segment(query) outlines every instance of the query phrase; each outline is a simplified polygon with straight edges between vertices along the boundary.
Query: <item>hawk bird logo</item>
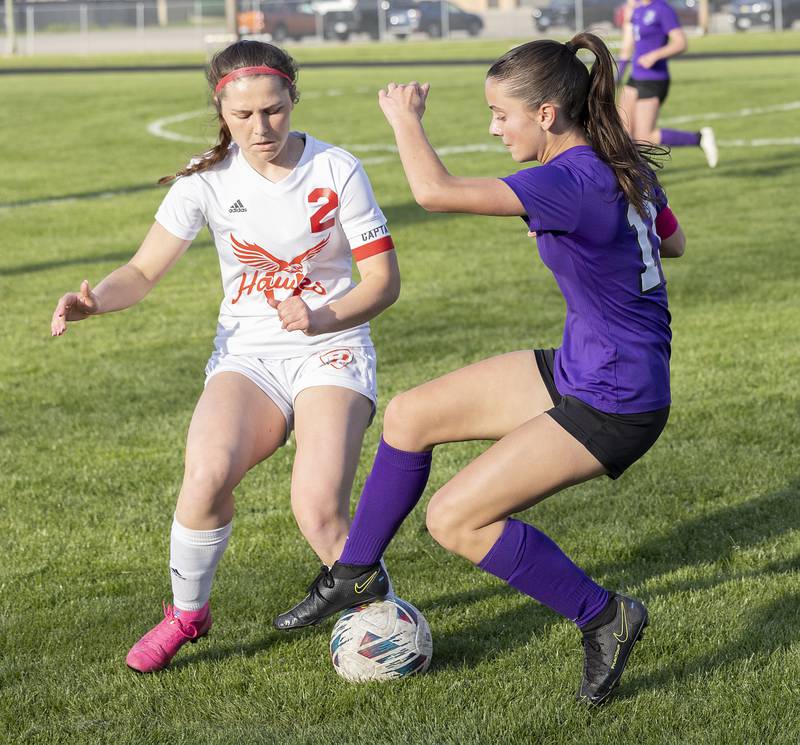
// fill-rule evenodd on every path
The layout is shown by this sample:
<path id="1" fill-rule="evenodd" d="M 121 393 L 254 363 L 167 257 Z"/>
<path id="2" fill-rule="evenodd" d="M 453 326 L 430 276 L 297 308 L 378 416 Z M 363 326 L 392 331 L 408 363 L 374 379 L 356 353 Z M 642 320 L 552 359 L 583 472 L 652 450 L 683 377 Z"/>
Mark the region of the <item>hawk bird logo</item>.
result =
<path id="1" fill-rule="evenodd" d="M 270 275 L 279 272 L 292 273 L 304 275 L 303 263 L 320 253 L 330 240 L 330 234 L 309 249 L 288 261 L 283 260 L 271 254 L 267 250 L 255 243 L 240 242 L 231 234 L 230 238 L 233 245 L 233 253 L 240 262 L 254 268 L 265 271 Z"/>

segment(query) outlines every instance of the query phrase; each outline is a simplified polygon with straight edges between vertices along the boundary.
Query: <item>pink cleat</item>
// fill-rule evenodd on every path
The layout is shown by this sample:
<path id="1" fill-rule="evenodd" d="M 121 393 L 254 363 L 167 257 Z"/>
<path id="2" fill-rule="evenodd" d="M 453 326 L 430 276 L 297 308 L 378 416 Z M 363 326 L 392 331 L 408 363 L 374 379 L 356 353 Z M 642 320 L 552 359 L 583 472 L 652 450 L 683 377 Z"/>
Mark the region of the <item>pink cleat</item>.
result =
<path id="1" fill-rule="evenodd" d="M 174 656 L 185 643 L 190 642 L 194 643 L 207 634 L 212 625 L 212 621 L 209 604 L 207 602 L 199 611 L 183 611 L 163 603 L 164 619 L 143 636 L 130 650 L 126 658 L 126 664 L 135 671 L 142 673 L 159 671 L 167 667 Z"/>

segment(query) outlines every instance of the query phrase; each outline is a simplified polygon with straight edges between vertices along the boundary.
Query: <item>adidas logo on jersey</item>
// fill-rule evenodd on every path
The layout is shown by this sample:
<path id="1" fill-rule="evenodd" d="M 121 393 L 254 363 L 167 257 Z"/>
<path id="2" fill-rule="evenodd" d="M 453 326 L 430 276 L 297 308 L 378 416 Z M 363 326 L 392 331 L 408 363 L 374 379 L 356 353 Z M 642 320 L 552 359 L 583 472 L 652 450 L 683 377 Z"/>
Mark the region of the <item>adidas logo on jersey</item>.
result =
<path id="1" fill-rule="evenodd" d="M 240 200 L 236 200 L 233 205 L 229 208 L 229 213 L 241 212 L 242 213 L 247 212 L 246 208 Z"/>

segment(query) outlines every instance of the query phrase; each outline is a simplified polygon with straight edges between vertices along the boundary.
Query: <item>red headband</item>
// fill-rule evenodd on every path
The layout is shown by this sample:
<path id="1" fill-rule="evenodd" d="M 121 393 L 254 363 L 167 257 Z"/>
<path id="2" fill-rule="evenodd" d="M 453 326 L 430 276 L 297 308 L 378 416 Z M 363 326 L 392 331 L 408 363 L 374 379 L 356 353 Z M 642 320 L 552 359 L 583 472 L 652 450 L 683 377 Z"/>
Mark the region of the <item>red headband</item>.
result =
<path id="1" fill-rule="evenodd" d="M 236 69 L 226 75 L 220 79 L 215 88 L 215 94 L 218 94 L 226 84 L 241 77 L 256 75 L 276 75 L 285 79 L 291 84 L 293 84 L 291 77 L 284 72 L 268 66 L 253 66 L 249 67 L 244 67 Z"/>

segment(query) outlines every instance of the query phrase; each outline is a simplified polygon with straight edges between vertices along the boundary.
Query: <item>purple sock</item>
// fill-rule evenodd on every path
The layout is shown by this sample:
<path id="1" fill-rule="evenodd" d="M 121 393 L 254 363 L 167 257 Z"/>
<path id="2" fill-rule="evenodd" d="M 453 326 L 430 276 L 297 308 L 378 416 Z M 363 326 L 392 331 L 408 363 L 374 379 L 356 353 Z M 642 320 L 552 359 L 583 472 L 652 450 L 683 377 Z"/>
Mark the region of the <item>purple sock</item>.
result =
<path id="1" fill-rule="evenodd" d="M 419 500 L 425 488 L 431 468 L 432 452 L 408 452 L 394 448 L 381 439 L 372 469 L 365 483 L 347 539 L 339 561 L 348 564 L 368 565 L 378 561 L 403 521 Z"/>
<path id="2" fill-rule="evenodd" d="M 508 518 L 502 534 L 478 566 L 485 571 L 505 581 L 513 587 L 583 627 L 603 610 L 609 598 L 609 593 L 590 579 L 580 568 L 575 565 L 549 537 L 529 524 Z"/>
<path id="3" fill-rule="evenodd" d="M 678 147 L 699 146 L 701 137 L 700 132 L 694 132 L 661 128 L 661 144 L 673 147 Z"/>

